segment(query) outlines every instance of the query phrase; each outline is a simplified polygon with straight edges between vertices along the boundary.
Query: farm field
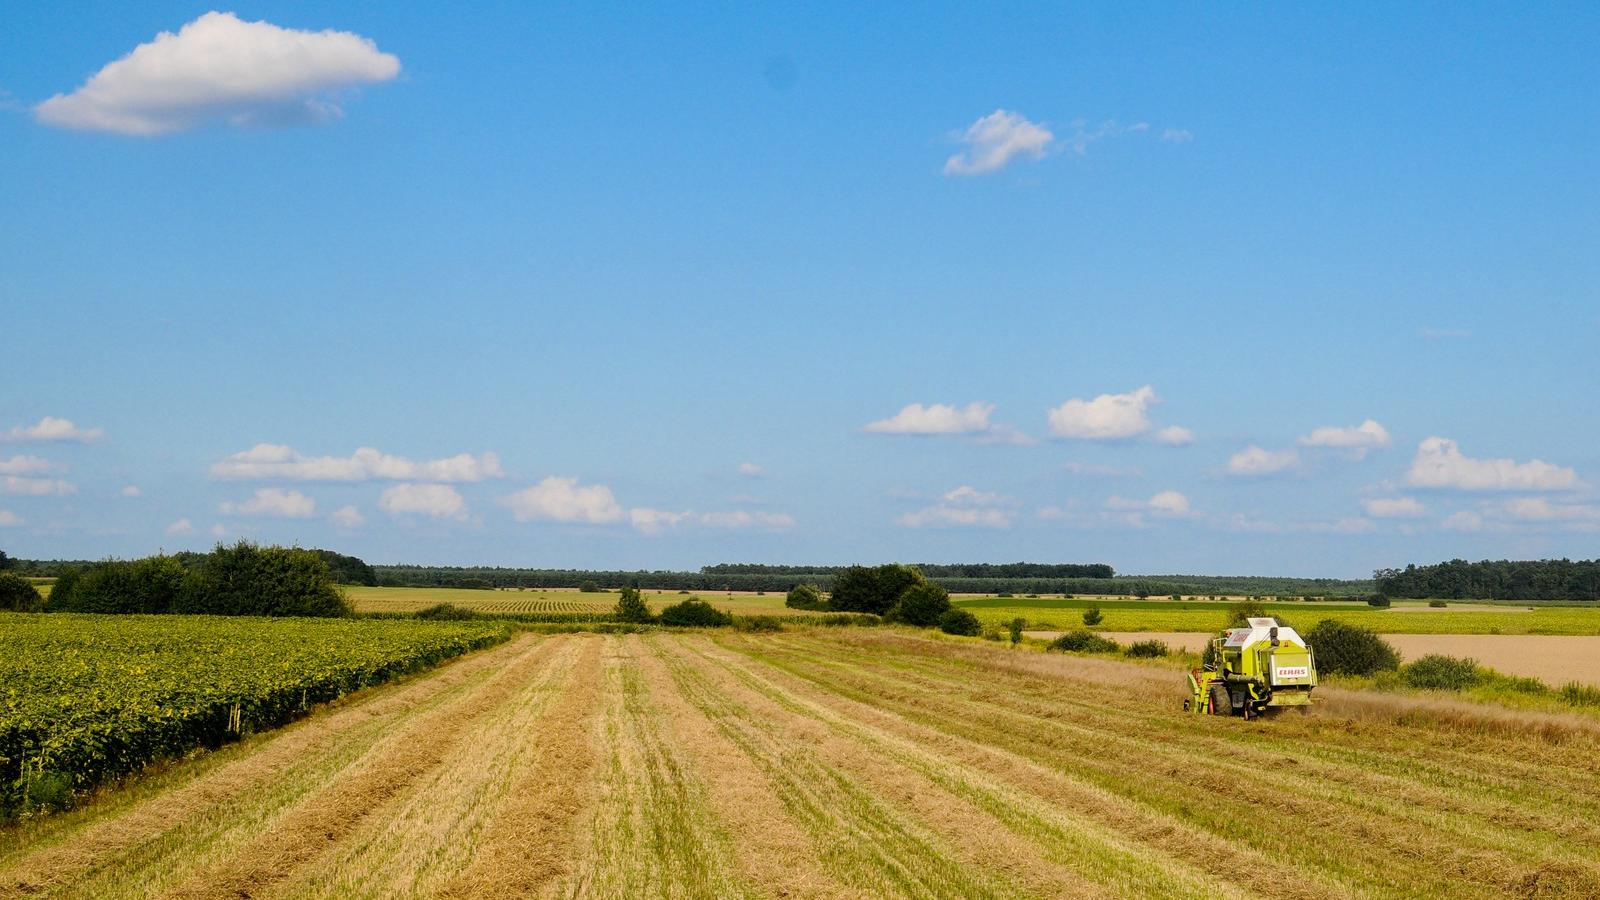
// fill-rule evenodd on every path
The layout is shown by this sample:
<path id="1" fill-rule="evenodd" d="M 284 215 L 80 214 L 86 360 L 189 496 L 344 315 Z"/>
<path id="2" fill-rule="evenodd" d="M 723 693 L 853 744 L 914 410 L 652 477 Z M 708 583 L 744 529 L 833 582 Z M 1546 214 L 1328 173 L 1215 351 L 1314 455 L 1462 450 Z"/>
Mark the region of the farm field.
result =
<path id="1" fill-rule="evenodd" d="M 490 624 L 188 616 L 115 616 L 2 613 L 0 617 L 0 810 L 2 813 L 42 790 L 61 791 L 73 782 L 81 786 L 134 771 L 156 757 L 169 757 L 290 720 L 314 705 L 505 639 L 507 631 Z"/>
<path id="2" fill-rule="evenodd" d="M 1593 607 L 1552 606 L 1535 608 L 1456 604 L 1438 610 L 1419 603 L 1400 604 L 1385 610 L 1363 604 L 1271 601 L 1262 604 L 1268 614 L 1304 630 L 1323 619 L 1333 619 L 1388 634 L 1507 634 L 1600 635 L 1600 603 Z M 1103 618 L 1096 630 L 1119 632 L 1207 632 L 1220 629 L 1228 615 L 1227 604 L 1198 601 L 1125 601 L 1100 603 Z M 1026 619 L 1031 630 L 1052 631 L 1082 627 L 1081 613 L 1092 601 L 1080 599 L 955 598 L 955 605 L 972 612 L 987 624 L 1001 625 L 1017 617 Z"/>
<path id="3" fill-rule="evenodd" d="M 618 592 L 585 593 L 575 590 L 538 589 L 518 590 L 477 590 L 473 589 L 345 586 L 344 590 L 358 612 L 410 613 L 440 603 L 448 603 L 488 614 L 608 613 L 616 606 Z M 676 591 L 642 590 L 642 594 L 653 612 L 691 596 L 698 596 L 720 609 L 742 615 L 809 615 L 806 611 L 790 609 L 785 606 L 785 595 L 781 593 L 766 594 L 711 592 L 681 594 Z"/>
<path id="4" fill-rule="evenodd" d="M 1188 716 L 1179 707 L 1183 689 L 1171 670 L 1112 660 L 1049 655 L 877 629 L 814 629 L 771 634 L 523 635 L 410 680 L 373 689 L 284 728 L 167 769 L 81 809 L 0 830 L 0 897 L 419 897 L 534 896 L 827 897 L 1595 896 L 1600 890 L 1600 731 L 1591 719 L 1512 712 L 1455 702 L 1329 690 L 1311 716 L 1249 722 Z"/>

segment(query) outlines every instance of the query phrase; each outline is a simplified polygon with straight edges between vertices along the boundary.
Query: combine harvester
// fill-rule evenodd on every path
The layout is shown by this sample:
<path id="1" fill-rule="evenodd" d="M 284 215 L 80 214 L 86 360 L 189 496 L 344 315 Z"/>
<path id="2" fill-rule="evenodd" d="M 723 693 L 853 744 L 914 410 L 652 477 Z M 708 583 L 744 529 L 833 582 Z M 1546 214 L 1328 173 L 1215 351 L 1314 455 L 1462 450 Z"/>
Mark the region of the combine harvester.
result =
<path id="1" fill-rule="evenodd" d="M 1317 680 L 1312 649 L 1293 628 L 1282 626 L 1273 618 L 1249 618 L 1247 627 L 1230 629 L 1212 641 L 1207 665 L 1189 672 L 1192 697 L 1184 702 L 1186 709 L 1197 714 L 1240 715 L 1248 719 L 1290 707 L 1309 713 L 1312 692 Z"/>

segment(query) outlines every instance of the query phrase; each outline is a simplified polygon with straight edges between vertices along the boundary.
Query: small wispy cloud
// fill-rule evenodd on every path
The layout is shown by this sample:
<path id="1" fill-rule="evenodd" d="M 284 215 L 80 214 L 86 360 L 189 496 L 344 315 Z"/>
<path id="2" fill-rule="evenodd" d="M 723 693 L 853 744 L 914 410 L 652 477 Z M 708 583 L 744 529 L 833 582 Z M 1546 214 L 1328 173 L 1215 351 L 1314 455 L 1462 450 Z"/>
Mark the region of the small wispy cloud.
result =
<path id="1" fill-rule="evenodd" d="M 80 428 L 70 420 L 45 415 L 37 424 L 30 426 L 13 426 L 0 440 L 12 442 L 68 442 L 89 443 L 100 439 L 105 434 L 101 428 Z"/>
<path id="2" fill-rule="evenodd" d="M 1052 132 L 1042 124 L 1030 121 L 1019 113 L 998 108 L 991 114 L 981 117 L 960 134 L 957 140 L 967 146 L 964 150 L 949 157 L 943 168 L 945 176 L 974 176 L 999 171 L 1018 158 L 1041 159 L 1055 138 Z"/>
<path id="3" fill-rule="evenodd" d="M 1186 143 L 1192 141 L 1194 137 L 1193 133 L 1189 130 L 1178 128 L 1166 128 L 1161 135 L 1161 140 L 1166 142 L 1177 143 Z"/>

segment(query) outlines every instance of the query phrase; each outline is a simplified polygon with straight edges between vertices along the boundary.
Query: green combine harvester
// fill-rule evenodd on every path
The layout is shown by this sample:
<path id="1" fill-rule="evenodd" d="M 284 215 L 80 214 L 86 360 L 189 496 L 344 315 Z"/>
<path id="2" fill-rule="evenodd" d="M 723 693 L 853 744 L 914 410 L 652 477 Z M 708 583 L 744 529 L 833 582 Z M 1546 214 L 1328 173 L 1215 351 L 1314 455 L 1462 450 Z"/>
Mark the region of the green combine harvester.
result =
<path id="1" fill-rule="evenodd" d="M 1212 641 L 1207 665 L 1189 672 L 1192 697 L 1185 701 L 1185 709 L 1198 714 L 1240 715 L 1248 719 L 1292 707 L 1308 713 L 1311 705 L 1311 693 L 1317 682 L 1312 648 L 1291 627 L 1279 625 L 1275 618 L 1249 618 L 1247 627 L 1230 629 Z"/>

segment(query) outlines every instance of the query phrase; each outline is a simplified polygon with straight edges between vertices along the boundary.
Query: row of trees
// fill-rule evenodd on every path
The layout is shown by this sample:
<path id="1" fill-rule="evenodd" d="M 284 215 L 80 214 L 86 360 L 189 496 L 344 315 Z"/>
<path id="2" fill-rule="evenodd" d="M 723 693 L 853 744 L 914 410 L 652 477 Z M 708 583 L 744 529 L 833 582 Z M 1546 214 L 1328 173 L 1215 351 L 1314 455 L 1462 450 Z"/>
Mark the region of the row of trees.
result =
<path id="1" fill-rule="evenodd" d="M 66 569 L 58 576 L 44 607 L 47 611 L 58 612 L 340 617 L 351 613 L 350 605 L 332 578 L 327 560 L 317 551 L 270 546 L 264 547 L 241 541 L 230 548 L 220 545 L 209 554 L 160 555 L 134 560 L 110 560 L 79 569 Z"/>
<path id="2" fill-rule="evenodd" d="M 949 578 L 1013 579 L 1024 578 L 1110 578 L 1115 574 L 1113 568 L 1106 564 L 1048 564 L 1020 562 L 1005 564 L 974 563 L 970 564 L 940 564 L 922 563 L 914 565 L 925 577 L 938 579 Z M 792 566 L 757 564 L 719 564 L 700 568 L 700 573 L 715 575 L 775 575 L 800 576 L 837 575 L 853 567 L 847 566 Z"/>
<path id="3" fill-rule="evenodd" d="M 791 608 L 875 614 L 887 620 L 922 627 L 938 627 L 951 634 L 976 635 L 982 629 L 979 620 L 969 612 L 953 608 L 946 588 L 927 579 L 917 567 L 898 564 L 888 564 L 875 567 L 853 566 L 840 571 L 833 580 L 831 596 L 825 599 L 819 586 L 808 583 L 798 585 L 789 592 L 786 603 Z"/>
<path id="4" fill-rule="evenodd" d="M 1403 569 L 1382 569 L 1375 572 L 1376 589 L 1386 597 L 1461 599 L 1552 600 L 1600 600 L 1600 560 L 1468 561 L 1457 559 L 1435 565 L 1421 566 L 1409 565 Z"/>

